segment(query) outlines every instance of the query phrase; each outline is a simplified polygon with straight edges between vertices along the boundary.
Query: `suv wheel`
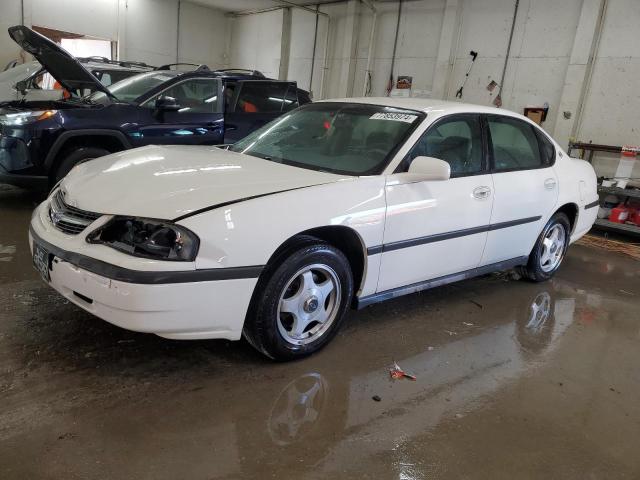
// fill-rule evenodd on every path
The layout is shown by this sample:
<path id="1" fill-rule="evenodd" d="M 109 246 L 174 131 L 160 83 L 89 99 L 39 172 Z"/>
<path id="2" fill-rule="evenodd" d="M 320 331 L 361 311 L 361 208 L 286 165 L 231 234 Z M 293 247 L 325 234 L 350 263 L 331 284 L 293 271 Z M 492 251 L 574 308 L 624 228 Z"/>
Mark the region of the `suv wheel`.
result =
<path id="1" fill-rule="evenodd" d="M 101 148 L 91 147 L 79 147 L 68 151 L 65 155 L 55 171 L 51 175 L 54 184 L 60 181 L 65 176 L 66 176 L 73 167 L 77 164 L 112 153 L 107 150 Z"/>

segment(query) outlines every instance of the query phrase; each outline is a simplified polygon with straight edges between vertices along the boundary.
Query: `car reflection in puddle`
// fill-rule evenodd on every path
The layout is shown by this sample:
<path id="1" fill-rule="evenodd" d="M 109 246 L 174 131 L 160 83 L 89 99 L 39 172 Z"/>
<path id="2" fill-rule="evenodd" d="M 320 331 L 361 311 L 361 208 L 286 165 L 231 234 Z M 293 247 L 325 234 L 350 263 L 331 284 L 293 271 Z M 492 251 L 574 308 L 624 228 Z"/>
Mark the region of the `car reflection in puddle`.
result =
<path id="1" fill-rule="evenodd" d="M 288 445 L 299 440 L 312 430 L 316 422 L 320 420 L 329 395 L 328 383 L 321 374 L 315 372 L 301 375 L 289 383 L 282 391 L 273 403 L 268 423 L 268 430 L 274 443 L 281 446 Z"/>
<path id="2" fill-rule="evenodd" d="M 373 370 L 358 373 L 358 365 L 351 365 L 339 376 L 336 368 L 321 369 L 298 376 L 284 387 L 273 400 L 267 423 L 271 442 L 286 449 L 297 441 L 304 445 L 313 443 L 320 471 L 339 471 L 340 465 L 353 464 L 353 440 L 367 438 L 372 441 L 358 443 L 360 461 L 392 451 L 400 455 L 402 443 L 426 433 L 444 421 L 454 420 L 482 407 L 495 391 L 512 381 L 529 374 L 529 370 L 540 365 L 553 350 L 574 319 L 576 301 L 574 289 L 562 286 L 562 281 L 555 280 L 544 285 L 545 289 L 535 290 L 520 297 L 520 307 L 512 302 L 509 307 L 486 307 L 482 314 L 499 319 L 496 324 L 460 332 L 447 343 L 395 359 L 403 368 L 417 376 L 417 382 L 394 382 L 389 379 L 387 365 L 379 365 Z M 395 458 L 394 464 L 399 475 L 407 469 L 418 471 L 421 459 Z M 372 401 L 373 396 L 380 396 L 380 401 Z M 370 364 L 365 357 L 361 364 Z"/>
<path id="3" fill-rule="evenodd" d="M 491 393 L 503 383 L 522 374 L 530 365 L 531 355 L 539 357 L 551 348 L 573 322 L 576 299 L 563 297 L 553 290 L 542 290 L 528 296 L 522 308 L 498 314 L 508 321 L 492 327 L 454 336 L 452 341 L 407 357 L 396 359 L 403 368 L 417 376 L 417 382 L 404 382 L 400 388 L 389 379 L 386 365 L 371 371 L 335 378 L 335 372 L 327 372 L 325 376 L 317 371 L 303 374 L 290 382 L 277 396 L 273 403 L 268 423 L 271 438 L 276 445 L 288 445 L 309 434 L 323 416 L 323 409 L 329 405 L 333 408 L 343 402 L 347 402 L 344 429 L 362 428 L 388 433 L 390 437 L 401 432 L 406 435 L 436 424 L 447 411 L 458 411 L 475 399 Z M 406 413 L 408 423 L 398 420 Z M 373 395 L 381 397 L 379 402 L 372 402 Z M 332 390 L 330 395 L 328 378 L 331 378 Z M 413 414 L 424 409 L 418 416 Z"/>

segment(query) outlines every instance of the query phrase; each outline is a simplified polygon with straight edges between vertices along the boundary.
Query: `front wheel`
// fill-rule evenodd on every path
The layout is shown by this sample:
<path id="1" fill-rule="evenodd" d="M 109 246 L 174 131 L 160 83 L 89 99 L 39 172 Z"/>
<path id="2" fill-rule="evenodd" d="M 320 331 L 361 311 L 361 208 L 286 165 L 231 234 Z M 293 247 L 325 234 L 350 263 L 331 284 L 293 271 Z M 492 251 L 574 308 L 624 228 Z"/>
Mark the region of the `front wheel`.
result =
<path id="1" fill-rule="evenodd" d="M 353 278 L 349 262 L 341 251 L 326 243 L 305 238 L 296 246 L 283 253 L 273 266 L 268 266 L 264 277 L 257 286 L 243 333 L 249 343 L 274 360 L 292 360 L 312 354 L 326 345 L 336 334 L 351 300 L 353 289 Z"/>
<path id="2" fill-rule="evenodd" d="M 67 152 L 51 176 L 52 180 L 52 183 L 57 183 L 65 176 L 66 176 L 75 165 L 103 156 L 110 154 L 108 150 L 102 148 L 90 147 L 78 147 Z"/>
<path id="3" fill-rule="evenodd" d="M 529 257 L 527 265 L 523 267 L 522 272 L 526 278 L 536 282 L 546 281 L 552 277 L 558 269 L 563 259 L 569 244 L 570 230 L 570 225 L 568 217 L 564 213 L 558 212 L 552 216 L 545 226 L 536 243 Z"/>

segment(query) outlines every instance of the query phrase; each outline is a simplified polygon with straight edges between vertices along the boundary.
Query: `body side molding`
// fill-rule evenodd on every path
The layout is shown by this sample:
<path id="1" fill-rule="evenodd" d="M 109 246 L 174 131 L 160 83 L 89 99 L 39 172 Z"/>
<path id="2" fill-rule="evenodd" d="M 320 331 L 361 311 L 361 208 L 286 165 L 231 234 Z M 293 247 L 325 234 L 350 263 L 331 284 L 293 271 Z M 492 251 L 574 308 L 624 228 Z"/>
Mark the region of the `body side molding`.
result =
<path id="1" fill-rule="evenodd" d="M 444 276 L 380 292 L 364 297 L 359 297 L 354 300 L 354 305 L 357 310 L 373 304 L 401 296 L 422 291 L 455 282 L 502 270 L 503 270 L 526 264 L 529 257 L 523 256 L 516 258 L 482 266 L 473 269 Z"/>
<path id="2" fill-rule="evenodd" d="M 521 219 L 470 228 L 448 232 L 441 233 L 407 240 L 402 240 L 381 245 L 373 246 L 367 248 L 367 255 L 373 255 L 385 252 L 441 241 L 484 232 L 496 230 L 538 221 L 543 217 L 535 216 Z"/>

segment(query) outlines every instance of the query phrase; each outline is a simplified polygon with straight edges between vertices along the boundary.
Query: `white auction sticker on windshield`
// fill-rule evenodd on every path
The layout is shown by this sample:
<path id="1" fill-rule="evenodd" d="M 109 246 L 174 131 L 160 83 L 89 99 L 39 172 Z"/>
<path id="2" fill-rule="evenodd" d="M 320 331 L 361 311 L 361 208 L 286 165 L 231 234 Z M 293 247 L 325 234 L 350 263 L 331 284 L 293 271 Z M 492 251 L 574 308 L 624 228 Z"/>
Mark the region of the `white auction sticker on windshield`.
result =
<path id="1" fill-rule="evenodd" d="M 380 113 L 376 113 L 371 116 L 370 119 L 388 120 L 404 122 L 409 123 L 413 123 L 418 116 L 416 115 L 396 113 L 382 112 Z"/>

